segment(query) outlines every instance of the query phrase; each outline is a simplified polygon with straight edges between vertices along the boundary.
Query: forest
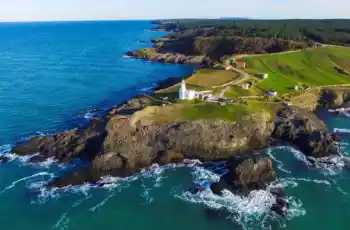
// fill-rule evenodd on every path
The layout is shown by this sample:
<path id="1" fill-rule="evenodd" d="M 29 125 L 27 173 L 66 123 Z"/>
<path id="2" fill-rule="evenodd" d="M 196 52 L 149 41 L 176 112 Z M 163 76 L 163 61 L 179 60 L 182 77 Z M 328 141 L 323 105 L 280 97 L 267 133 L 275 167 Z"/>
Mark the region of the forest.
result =
<path id="1" fill-rule="evenodd" d="M 344 19 L 327 19 L 321 20 L 301 19 L 279 20 L 257 20 L 243 19 L 239 20 L 225 19 L 183 19 L 181 20 L 161 20 L 153 21 L 153 23 L 158 24 L 160 29 L 180 31 L 203 28 L 215 28 L 218 30 L 229 31 L 230 35 L 246 37 L 277 38 L 296 41 L 311 41 L 326 44 L 343 45 L 350 46 L 350 20 Z"/>

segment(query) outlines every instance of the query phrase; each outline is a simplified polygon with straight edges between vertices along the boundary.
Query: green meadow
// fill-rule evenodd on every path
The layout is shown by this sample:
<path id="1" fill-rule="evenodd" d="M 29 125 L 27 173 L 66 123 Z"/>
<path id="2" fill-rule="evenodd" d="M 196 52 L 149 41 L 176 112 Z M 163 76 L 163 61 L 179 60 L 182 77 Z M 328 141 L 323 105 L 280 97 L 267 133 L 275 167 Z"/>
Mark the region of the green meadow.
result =
<path id="1" fill-rule="evenodd" d="M 299 85 L 311 86 L 312 87 L 318 86 L 333 85 L 350 84 L 350 48 L 340 47 L 325 47 L 321 48 L 285 53 L 270 54 L 246 57 L 240 60 L 248 63 L 248 68 L 245 70 L 251 73 L 269 73 L 269 78 L 259 82 L 257 86 L 264 90 L 275 89 L 281 94 L 288 93 L 294 91 L 294 86 Z"/>

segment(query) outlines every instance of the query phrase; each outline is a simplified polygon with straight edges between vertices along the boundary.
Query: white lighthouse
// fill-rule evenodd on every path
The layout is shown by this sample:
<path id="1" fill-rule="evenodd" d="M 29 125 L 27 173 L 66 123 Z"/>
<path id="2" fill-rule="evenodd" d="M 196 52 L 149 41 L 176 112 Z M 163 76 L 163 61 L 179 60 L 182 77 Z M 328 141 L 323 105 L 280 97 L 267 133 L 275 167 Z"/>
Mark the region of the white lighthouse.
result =
<path id="1" fill-rule="evenodd" d="M 186 88 L 186 84 L 184 80 L 182 80 L 181 86 L 179 90 L 179 99 L 183 100 L 187 99 L 187 95 L 186 94 L 187 90 Z"/>
<path id="2" fill-rule="evenodd" d="M 187 90 L 185 81 L 183 80 L 182 80 L 180 89 L 179 90 L 179 99 L 184 100 L 191 100 L 195 99 L 197 94 L 196 93 L 194 90 Z"/>

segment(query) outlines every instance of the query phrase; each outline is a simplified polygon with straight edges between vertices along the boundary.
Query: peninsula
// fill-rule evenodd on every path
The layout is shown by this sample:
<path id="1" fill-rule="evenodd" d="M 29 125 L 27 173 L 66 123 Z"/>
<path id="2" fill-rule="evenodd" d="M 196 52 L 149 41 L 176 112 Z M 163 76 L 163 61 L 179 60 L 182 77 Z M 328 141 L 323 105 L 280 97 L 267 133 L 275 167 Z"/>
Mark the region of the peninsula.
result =
<path id="1" fill-rule="evenodd" d="M 142 59 L 172 63 L 192 64 L 197 66 L 193 74 L 182 79 L 171 78 L 160 83 L 153 94 L 141 95 L 110 110 L 103 116 L 93 118 L 89 126 L 82 130 L 78 128 L 43 137 L 36 137 L 16 145 L 11 152 L 20 155 L 36 155 L 31 158 L 31 162 L 40 162 L 52 157 L 61 162 L 68 163 L 77 157 L 90 162 L 89 166 L 68 174 L 51 182 L 47 187 L 61 187 L 86 183 L 97 183 L 104 175 L 128 176 L 154 164 L 163 165 L 197 159 L 203 162 L 221 160 L 229 160 L 229 173 L 223 176 L 221 181 L 212 186 L 212 190 L 217 194 L 224 188 L 243 194 L 255 189 L 265 189 L 268 184 L 277 178 L 268 158 L 256 157 L 251 151 L 266 148 L 272 145 L 283 144 L 295 146 L 314 162 L 321 158 L 341 155 L 338 148 L 339 138 L 328 131 L 324 124 L 314 113 L 317 108 L 338 108 L 350 103 L 350 49 L 345 47 L 350 45 L 350 20 L 284 20 L 280 21 L 228 20 L 172 20 L 168 21 L 156 21 L 159 30 L 176 31 L 162 38 L 154 39 L 154 47 L 135 51 L 129 51 L 128 55 Z"/>

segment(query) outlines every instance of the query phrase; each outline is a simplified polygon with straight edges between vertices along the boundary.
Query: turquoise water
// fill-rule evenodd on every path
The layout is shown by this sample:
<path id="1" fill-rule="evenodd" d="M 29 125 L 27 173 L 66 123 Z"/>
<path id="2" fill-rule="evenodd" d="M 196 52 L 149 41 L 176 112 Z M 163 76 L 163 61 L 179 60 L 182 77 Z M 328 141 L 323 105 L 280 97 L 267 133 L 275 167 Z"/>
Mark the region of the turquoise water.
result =
<path id="1" fill-rule="evenodd" d="M 7 164 L 0 165 L 0 230 L 33 229 L 39 230 L 56 229 L 165 229 L 276 229 L 348 229 L 347 221 L 350 216 L 350 199 L 349 172 L 340 168 L 313 168 L 307 164 L 299 152 L 289 147 L 273 148 L 262 152 L 274 158 L 280 180 L 275 184 L 285 185 L 291 206 L 290 213 L 286 219 L 282 219 L 268 212 L 271 201 L 269 194 L 263 191 L 255 192 L 248 198 L 241 198 L 230 194 L 223 198 L 216 197 L 209 193 L 199 195 L 190 195 L 186 190 L 194 183 L 219 179 L 213 173 L 195 166 L 189 167 L 178 165 L 171 165 L 163 168 L 155 167 L 151 170 L 122 180 L 115 178 L 103 178 L 115 182 L 108 187 L 102 188 L 95 188 L 89 185 L 49 191 L 42 189 L 42 185 L 56 175 L 70 169 L 68 165 L 60 165 L 50 162 L 40 165 L 28 165 L 24 158 L 18 158 Z M 192 72 L 192 67 L 152 63 L 126 58 L 123 54 L 128 50 L 150 46 L 139 42 L 141 40 L 147 41 L 164 33 L 148 31 L 152 25 L 148 22 L 80 22 L 69 23 L 0 24 L 0 153 L 7 153 L 13 142 L 35 135 L 67 129 L 71 127 L 84 124 L 87 110 L 95 108 L 109 108 L 138 93 L 146 92 L 156 81 L 172 76 L 181 76 Z M 330 130 L 342 132 L 344 140 L 342 147 L 345 153 L 349 151 L 348 141 L 350 136 L 345 133 L 350 129 L 350 118 L 343 116 L 334 116 L 324 113 L 323 115 Z M 207 210 L 225 208 L 219 215 Z"/>

